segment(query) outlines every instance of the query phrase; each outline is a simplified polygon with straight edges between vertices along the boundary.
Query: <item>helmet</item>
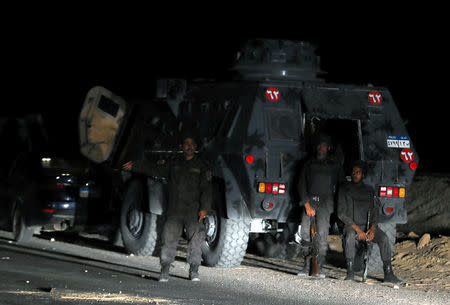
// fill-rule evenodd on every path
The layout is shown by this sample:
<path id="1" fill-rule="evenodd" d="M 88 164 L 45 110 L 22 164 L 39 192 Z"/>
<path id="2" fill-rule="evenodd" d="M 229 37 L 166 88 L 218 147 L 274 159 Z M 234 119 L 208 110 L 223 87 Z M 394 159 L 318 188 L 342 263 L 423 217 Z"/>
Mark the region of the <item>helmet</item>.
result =
<path id="1" fill-rule="evenodd" d="M 331 148 L 332 144 L 332 141 L 330 136 L 324 133 L 320 133 L 317 137 L 316 141 L 316 145 L 320 145 L 322 143 L 327 143 Z"/>

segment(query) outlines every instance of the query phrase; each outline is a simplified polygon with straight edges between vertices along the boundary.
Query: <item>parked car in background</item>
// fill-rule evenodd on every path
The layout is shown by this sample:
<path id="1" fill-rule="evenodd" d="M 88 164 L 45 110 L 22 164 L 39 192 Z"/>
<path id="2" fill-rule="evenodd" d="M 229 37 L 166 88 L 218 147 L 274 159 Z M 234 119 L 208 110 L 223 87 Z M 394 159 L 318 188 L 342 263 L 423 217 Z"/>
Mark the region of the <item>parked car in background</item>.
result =
<path id="1" fill-rule="evenodd" d="M 52 142 L 43 121 L 42 116 L 33 114 L 20 117 L 0 118 L 0 138 L 4 151 L 4 157 L 0 167 L 0 228 L 8 230 L 12 230 L 15 241 L 22 243 L 29 241 L 35 232 L 50 231 L 81 230 L 86 225 L 88 217 L 88 206 L 91 198 L 96 196 L 94 182 L 89 180 L 89 161 L 83 157 L 54 147 L 63 148 L 67 146 L 63 138 L 57 143 Z M 67 141 L 77 141 L 77 138 L 68 138 Z"/>

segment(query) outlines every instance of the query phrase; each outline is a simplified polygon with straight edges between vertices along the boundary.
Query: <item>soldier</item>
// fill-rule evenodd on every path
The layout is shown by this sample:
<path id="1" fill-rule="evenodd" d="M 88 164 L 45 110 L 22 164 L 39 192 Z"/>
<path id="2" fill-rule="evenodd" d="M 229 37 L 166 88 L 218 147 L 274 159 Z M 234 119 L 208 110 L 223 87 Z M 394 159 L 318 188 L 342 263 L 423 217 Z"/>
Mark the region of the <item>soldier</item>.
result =
<path id="1" fill-rule="evenodd" d="M 299 194 L 301 198 L 300 205 L 304 207 L 302 215 L 301 224 L 302 252 L 305 258 L 303 269 L 297 275 L 304 276 L 309 275 L 311 260 L 306 257 L 310 253 L 311 249 L 304 245 L 311 241 L 310 234 L 310 217 L 316 216 L 317 229 L 320 239 L 319 254 L 317 258 L 319 267 L 319 278 L 325 278 L 322 268 L 328 248 L 328 243 L 327 239 L 330 226 L 330 216 L 334 211 L 334 195 L 338 184 L 344 180 L 344 173 L 342 167 L 337 163 L 329 158 L 328 154 L 331 147 L 331 139 L 328 135 L 320 134 L 318 138 L 315 157 L 307 160 L 302 169 L 298 186 Z"/>
<path id="2" fill-rule="evenodd" d="M 378 223 L 379 209 L 373 188 L 363 182 L 366 171 L 366 167 L 364 161 L 354 161 L 352 169 L 352 182 L 342 186 L 339 191 L 338 208 L 338 216 L 344 224 L 344 252 L 346 260 L 347 270 L 347 275 L 345 280 L 354 280 L 354 272 L 353 267 L 355 254 L 358 241 L 373 241 L 379 246 L 381 258 L 383 262 L 384 282 L 401 283 L 402 281 L 394 275 L 391 263 L 391 250 L 387 236 L 377 225 Z M 367 227 L 367 220 L 369 210 L 370 214 L 369 220 L 370 228 Z"/>
<path id="3" fill-rule="evenodd" d="M 159 281 L 163 282 L 167 282 L 169 278 L 170 265 L 175 259 L 179 238 L 185 228 L 188 242 L 187 261 L 190 265 L 189 276 L 190 280 L 195 281 L 199 281 L 198 270 L 202 257 L 201 245 L 205 238 L 205 229 L 201 219 L 206 218 L 207 212 L 211 205 L 212 189 L 211 184 L 211 172 L 207 164 L 195 155 L 197 145 L 193 137 L 189 135 L 184 135 L 182 145 L 183 157 L 177 158 L 159 166 L 143 161 L 132 161 L 128 162 L 123 165 L 123 170 L 129 170 L 151 176 L 166 176 L 169 180 L 169 200 L 166 215 L 167 217 L 163 228 L 162 237 L 162 246 L 160 259 L 161 267 L 161 271 Z"/>

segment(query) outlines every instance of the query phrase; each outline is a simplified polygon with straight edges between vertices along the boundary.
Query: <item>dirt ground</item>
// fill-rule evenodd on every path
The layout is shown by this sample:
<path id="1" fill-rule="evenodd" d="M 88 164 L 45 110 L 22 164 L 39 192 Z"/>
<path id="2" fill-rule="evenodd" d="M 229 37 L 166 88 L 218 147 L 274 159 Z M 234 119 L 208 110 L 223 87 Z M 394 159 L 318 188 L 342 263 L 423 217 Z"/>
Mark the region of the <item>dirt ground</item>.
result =
<path id="1" fill-rule="evenodd" d="M 405 282 L 400 286 L 411 289 L 418 289 L 432 292 L 433 291 L 445 292 L 450 294 L 450 236 L 432 237 L 430 241 L 420 249 L 417 247 L 421 236 L 414 234 L 407 235 L 403 233 L 398 233 L 392 262 L 394 273 Z M 327 274 L 331 277 L 342 279 L 345 277 L 345 271 L 341 240 L 339 236 L 333 235 L 329 237 L 330 253 L 327 265 L 325 267 Z M 382 273 L 369 274 L 368 284 L 381 283 L 383 277 Z M 361 277 L 357 275 L 355 280 L 360 281 Z"/>
<path id="2" fill-rule="evenodd" d="M 408 217 L 408 223 L 397 225 L 397 234 L 392 263 L 395 274 L 406 282 L 399 286 L 409 289 L 417 289 L 431 292 L 436 291 L 450 294 L 450 175 L 428 174 L 416 175 L 412 184 L 408 190 L 405 205 L 407 209 Z M 329 249 L 327 257 L 327 262 L 324 268 L 328 277 L 339 279 L 344 279 L 346 274 L 341 238 L 337 235 L 329 235 Z M 283 261 L 271 258 L 258 259 L 265 262 L 265 267 L 270 268 L 269 263 L 276 265 L 276 269 L 292 273 L 298 272 L 303 259 L 298 257 L 290 260 Z M 382 283 L 383 273 L 369 273 L 367 284 L 375 284 L 388 285 Z M 430 235 L 430 241 L 421 247 L 419 243 L 423 235 Z M 247 254 L 246 259 L 258 260 L 250 254 Z M 357 272 L 356 280 L 360 282 L 361 278 Z"/>
<path id="3" fill-rule="evenodd" d="M 405 205 L 407 210 L 408 220 L 406 224 L 401 224 L 397 225 L 397 231 L 406 233 L 413 232 L 420 235 L 426 233 L 435 234 L 450 235 L 450 175 L 446 175 L 433 173 L 423 173 L 415 176 L 413 182 L 407 191 Z"/>

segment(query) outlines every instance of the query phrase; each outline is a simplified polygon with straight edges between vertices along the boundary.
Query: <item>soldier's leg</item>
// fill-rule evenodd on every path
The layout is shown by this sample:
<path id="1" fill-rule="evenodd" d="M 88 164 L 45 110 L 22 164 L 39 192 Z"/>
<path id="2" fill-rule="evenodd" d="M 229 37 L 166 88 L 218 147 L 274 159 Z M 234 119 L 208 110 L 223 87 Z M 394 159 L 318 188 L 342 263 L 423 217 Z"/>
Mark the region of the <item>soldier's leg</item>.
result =
<path id="1" fill-rule="evenodd" d="M 302 276 L 308 276 L 310 271 L 310 259 L 305 258 L 309 253 L 311 249 L 309 245 L 305 245 L 311 241 L 310 234 L 310 217 L 307 216 L 303 208 L 302 214 L 301 225 L 300 235 L 301 233 L 301 248 L 300 252 L 301 254 L 304 258 L 304 263 L 301 270 L 299 271 L 297 275 Z"/>
<path id="2" fill-rule="evenodd" d="M 185 220 L 186 235 L 188 243 L 187 260 L 188 264 L 193 264 L 200 265 L 202 259 L 201 255 L 202 255 L 201 245 L 205 240 L 206 236 L 205 229 L 203 222 L 199 222 L 197 218 L 189 218 Z"/>
<path id="3" fill-rule="evenodd" d="M 190 280 L 195 281 L 199 281 L 198 270 L 202 260 L 202 253 L 201 246 L 204 241 L 206 237 L 205 228 L 203 222 L 198 221 L 197 217 L 193 218 L 186 218 L 184 223 L 186 230 L 186 236 L 188 243 L 187 256 L 186 260 L 190 265 L 189 276 Z"/>
<path id="4" fill-rule="evenodd" d="M 182 217 L 174 216 L 169 216 L 166 220 L 164 224 L 162 235 L 162 244 L 160 260 L 161 265 L 168 264 L 172 263 L 174 261 L 176 254 L 178 242 L 182 232 L 183 226 L 183 221 Z"/>
<path id="5" fill-rule="evenodd" d="M 380 251 L 380 255 L 383 262 L 384 280 L 386 282 L 396 283 L 400 283 L 403 281 L 394 275 L 391 263 L 391 254 L 392 252 L 387 235 L 378 226 L 375 231 L 375 234 L 373 242 L 377 243 L 379 247 Z"/>
<path id="6" fill-rule="evenodd" d="M 392 251 L 390 246 L 388 237 L 387 236 L 384 231 L 382 231 L 378 226 L 375 231 L 375 235 L 373 240 L 378 246 L 380 250 L 380 255 L 383 262 L 386 261 L 390 261 L 391 259 L 391 255 Z"/>
<path id="7" fill-rule="evenodd" d="M 320 236 L 319 253 L 318 259 L 319 269 L 319 277 L 323 278 L 326 275 L 322 271 L 322 267 L 324 263 L 328 248 L 328 237 L 330 226 L 330 217 L 331 213 L 325 209 L 316 211 L 316 218 L 317 230 Z"/>
<path id="8" fill-rule="evenodd" d="M 350 226 L 345 226 L 344 231 L 344 237 L 343 241 L 344 253 L 346 261 L 347 273 L 345 280 L 353 280 L 354 278 L 354 258 L 356 254 L 356 250 L 358 243 L 356 231 Z"/>
<path id="9" fill-rule="evenodd" d="M 176 250 L 178 243 L 179 238 L 181 234 L 182 228 L 182 219 L 178 217 L 171 217 L 169 216 L 166 220 L 164 224 L 162 235 L 162 245 L 160 258 L 161 270 L 159 280 L 161 282 L 166 282 L 169 280 L 170 264 L 174 261 L 176 254 Z"/>
<path id="10" fill-rule="evenodd" d="M 331 213 L 329 211 L 325 210 L 318 210 L 316 214 L 316 218 L 317 230 L 321 237 L 320 241 L 319 254 L 324 257 L 325 257 L 328 249 L 328 236 L 330 228 L 330 217 Z"/>
<path id="11" fill-rule="evenodd" d="M 358 243 L 357 235 L 355 230 L 351 227 L 347 225 L 344 229 L 344 236 L 343 241 L 344 255 L 346 260 L 349 259 L 354 259 L 355 256 Z"/>

